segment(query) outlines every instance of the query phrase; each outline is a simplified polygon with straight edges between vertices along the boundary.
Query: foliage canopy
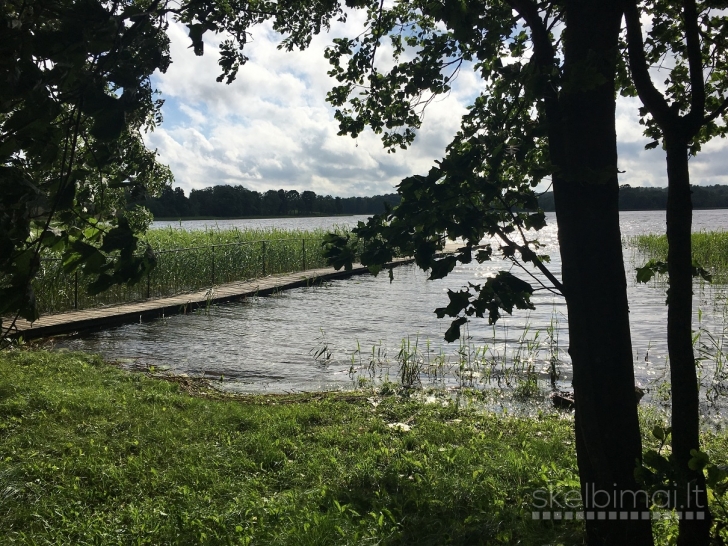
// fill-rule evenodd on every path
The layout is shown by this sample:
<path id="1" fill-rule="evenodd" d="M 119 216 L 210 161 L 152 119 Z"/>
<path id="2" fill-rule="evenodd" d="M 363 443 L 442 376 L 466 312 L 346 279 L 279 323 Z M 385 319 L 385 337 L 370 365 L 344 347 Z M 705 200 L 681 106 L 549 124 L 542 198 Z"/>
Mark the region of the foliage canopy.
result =
<path id="1" fill-rule="evenodd" d="M 156 161 L 155 153 L 145 148 L 141 133 L 161 121 L 160 101 L 155 99 L 149 78 L 155 70 L 165 71 L 170 62 L 166 20 L 158 10 L 158 3 L 45 0 L 32 3 L 5 1 L 0 16 L 3 39 L 0 45 L 0 73 L 4 82 L 0 92 L 0 313 L 16 312 L 30 321 L 38 317 L 31 281 L 41 267 L 43 254 L 51 250 L 62 254 L 65 269 L 70 272 L 79 268 L 98 275 L 92 289 L 99 292 L 115 283 L 136 281 L 153 263 L 152 255 L 138 251 L 136 234 L 145 229 L 150 219 L 147 211 L 133 205 L 147 192 L 155 192 L 171 181 L 171 172 Z"/>

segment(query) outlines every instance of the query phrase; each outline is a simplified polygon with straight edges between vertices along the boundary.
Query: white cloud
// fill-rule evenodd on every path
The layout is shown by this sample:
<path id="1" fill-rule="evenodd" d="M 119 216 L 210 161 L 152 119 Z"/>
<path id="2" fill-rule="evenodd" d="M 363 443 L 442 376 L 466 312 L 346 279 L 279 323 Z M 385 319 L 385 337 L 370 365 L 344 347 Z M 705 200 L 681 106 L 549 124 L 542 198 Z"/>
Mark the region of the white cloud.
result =
<path id="1" fill-rule="evenodd" d="M 178 185 L 187 191 L 216 184 L 240 184 L 259 191 L 282 188 L 314 191 L 344 196 L 390 192 L 407 175 L 428 172 L 434 160 L 439 159 L 458 128 L 466 107 L 481 90 L 481 80 L 467 67 L 463 67 L 449 94 L 436 100 L 427 108 L 423 125 L 413 146 L 408 150 L 390 154 L 383 149 L 379 136 L 367 130 L 355 140 L 337 135 L 338 127 L 333 110 L 325 101 L 326 94 L 336 82 L 326 74 L 330 67 L 322 53 L 334 36 L 352 35 L 351 24 L 361 24 L 361 17 L 355 14 L 346 25 L 334 24 L 330 34 L 316 37 L 307 51 L 284 52 L 276 48 L 280 37 L 267 26 L 257 27 L 247 52 L 251 60 L 241 69 L 235 82 L 229 86 L 215 81 L 220 72 L 215 41 L 205 41 L 205 56 L 196 57 L 191 50 L 185 28 L 177 24 L 170 25 L 173 63 L 166 74 L 157 76 L 154 83 L 165 100 L 163 125 L 147 136 L 148 146 L 158 149 L 161 161 L 170 165 Z M 634 185 L 665 186 L 664 153 L 660 150 L 644 151 L 645 139 L 637 122 L 638 100 L 620 100 L 617 111 L 618 136 L 620 143 L 620 168 L 626 171 L 620 182 Z M 725 141 L 712 142 L 691 164 L 694 184 L 728 183 L 728 155 Z M 390 47 L 383 45 L 378 56 L 387 64 L 391 55 Z"/>
<path id="2" fill-rule="evenodd" d="M 620 183 L 634 186 L 667 187 L 666 160 L 665 151 L 660 147 L 645 151 L 644 146 L 651 141 L 642 134 L 644 127 L 639 124 L 638 110 L 641 103 L 637 98 L 619 98 L 617 104 L 617 130 L 619 154 L 619 168 L 626 172 L 620 175 Z M 728 143 L 726 139 L 715 138 L 703 147 L 702 151 L 695 157 L 690 159 L 690 168 L 691 184 L 702 185 L 728 184 Z"/>

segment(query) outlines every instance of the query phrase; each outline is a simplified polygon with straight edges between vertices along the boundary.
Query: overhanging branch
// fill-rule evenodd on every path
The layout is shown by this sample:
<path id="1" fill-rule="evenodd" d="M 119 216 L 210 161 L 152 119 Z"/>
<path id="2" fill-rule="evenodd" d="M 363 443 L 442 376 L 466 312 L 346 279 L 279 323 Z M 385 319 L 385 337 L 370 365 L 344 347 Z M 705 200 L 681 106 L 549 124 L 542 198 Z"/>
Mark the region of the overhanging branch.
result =
<path id="1" fill-rule="evenodd" d="M 633 80 L 640 99 L 661 128 L 665 128 L 669 124 L 679 121 L 678 115 L 672 113 L 668 104 L 664 97 L 655 87 L 651 79 L 644 51 L 644 45 L 640 20 L 640 16 L 636 0 L 625 0 L 625 18 L 627 31 L 629 64 Z"/>

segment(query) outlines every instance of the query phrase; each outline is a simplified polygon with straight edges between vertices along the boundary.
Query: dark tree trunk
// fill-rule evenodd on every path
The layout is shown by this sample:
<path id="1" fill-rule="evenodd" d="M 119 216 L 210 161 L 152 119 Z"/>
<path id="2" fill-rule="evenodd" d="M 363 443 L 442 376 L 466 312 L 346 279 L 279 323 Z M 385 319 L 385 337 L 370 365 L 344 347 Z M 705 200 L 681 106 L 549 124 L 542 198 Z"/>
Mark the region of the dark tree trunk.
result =
<path id="1" fill-rule="evenodd" d="M 709 119 L 715 119 L 720 110 L 706 118 L 705 113 L 706 99 L 703 60 L 701 49 L 698 11 L 695 0 L 682 0 L 682 20 L 689 70 L 690 84 L 689 93 L 690 111 L 684 115 L 657 90 L 652 82 L 646 57 L 638 6 L 636 0 L 628 0 L 625 5 L 630 66 L 635 86 L 644 105 L 661 129 L 667 154 L 668 193 L 667 220 L 669 291 L 668 296 L 668 341 L 672 394 L 672 445 L 677 477 L 676 509 L 683 516 L 679 521 L 678 546 L 707 545 L 709 541 L 711 518 L 707 503 L 706 483 L 702 472 L 689 470 L 690 450 L 699 448 L 699 393 L 692 342 L 692 269 L 691 236 L 692 210 L 688 162 L 688 146 Z"/>
<path id="2" fill-rule="evenodd" d="M 586 518 L 589 545 L 652 545 L 651 522 L 641 517 L 648 508 L 646 494 L 640 494 L 633 473 L 642 451 L 635 395 L 627 296 L 619 225 L 614 76 L 621 11 L 619 2 L 573 0 L 566 3 L 565 58 L 565 87 L 559 102 L 560 120 L 549 119 L 551 152 L 555 170 L 553 184 L 563 270 L 562 274 L 569 319 L 570 353 L 573 365 L 576 408 L 576 437 L 577 457 Z M 640 519 L 632 519 L 637 511 Z"/>
<path id="3" fill-rule="evenodd" d="M 709 544 L 710 521 L 705 480 L 702 472 L 690 470 L 688 463 L 691 458 L 690 450 L 699 448 L 699 394 L 692 340 L 692 264 L 691 241 L 692 210 L 687 151 L 688 143 L 680 130 L 674 134 L 664 134 L 667 153 L 668 189 L 667 220 L 669 289 L 668 296 L 668 320 L 667 331 L 672 393 L 672 447 L 677 467 L 677 504 L 674 508 L 685 514 L 679 521 L 678 546 L 705 545 Z"/>

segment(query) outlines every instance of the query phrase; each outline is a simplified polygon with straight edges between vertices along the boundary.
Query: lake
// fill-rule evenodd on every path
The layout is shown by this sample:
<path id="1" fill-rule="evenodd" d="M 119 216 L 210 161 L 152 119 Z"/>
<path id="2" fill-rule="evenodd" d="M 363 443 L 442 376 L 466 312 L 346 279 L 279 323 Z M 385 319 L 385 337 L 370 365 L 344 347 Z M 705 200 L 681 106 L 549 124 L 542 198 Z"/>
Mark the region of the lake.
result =
<path id="1" fill-rule="evenodd" d="M 404 339 L 421 363 L 439 364 L 446 373 L 439 383 L 452 386 L 490 374 L 497 378 L 506 373 L 502 362 L 532 367 L 540 378 L 546 378 L 552 356 L 558 357 L 559 386 L 567 389 L 570 383 L 566 310 L 563 300 L 544 291 L 535 294 L 536 311 L 516 312 L 490 327 L 484 319 L 471 322 L 462 343 L 445 344 L 443 335 L 450 321 L 437 319 L 433 310 L 448 303 L 446 292 L 477 282 L 512 264 L 496 260 L 459 266 L 445 280 L 427 281 L 427 274 L 412 266 L 397 267 L 392 284 L 385 273 L 377 277 L 366 275 L 328 282 L 321 286 L 291 290 L 272 296 L 215 306 L 207 313 L 173 316 L 151 322 L 121 326 L 56 343 L 61 348 L 98 352 L 131 368 L 154 366 L 174 372 L 224 378 L 223 387 L 240 392 L 288 392 L 351 387 L 353 365 L 355 378 L 369 375 L 369 362 L 374 361 L 381 376 L 388 370 L 393 380 L 398 372 L 397 357 Z M 650 389 L 665 375 L 667 355 L 665 289 L 664 283 L 635 284 L 634 268 L 645 260 L 634 253 L 625 240 L 639 234 L 664 232 L 665 211 L 621 212 L 620 221 L 623 237 L 637 384 Z M 307 229 L 355 225 L 362 217 L 268 219 L 182 222 L 184 229 L 269 227 Z M 723 287 L 695 284 L 695 319 L 718 340 L 723 340 L 726 308 Z M 728 230 L 728 210 L 701 210 L 694 213 L 694 230 Z M 560 277 L 560 260 L 554 214 L 549 213 L 547 226 L 538 235 L 552 259 L 549 268 Z M 180 222 L 156 222 L 154 227 L 180 227 Z M 491 363 L 495 359 L 500 359 L 502 370 Z"/>

